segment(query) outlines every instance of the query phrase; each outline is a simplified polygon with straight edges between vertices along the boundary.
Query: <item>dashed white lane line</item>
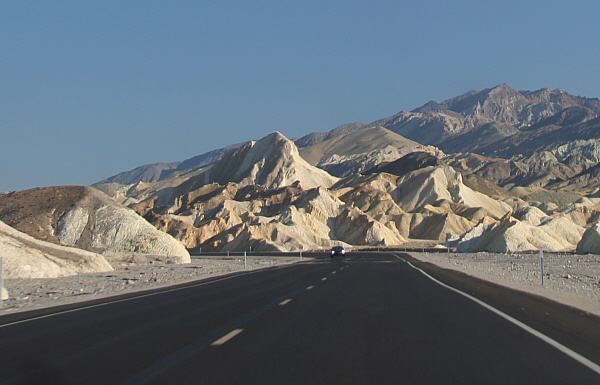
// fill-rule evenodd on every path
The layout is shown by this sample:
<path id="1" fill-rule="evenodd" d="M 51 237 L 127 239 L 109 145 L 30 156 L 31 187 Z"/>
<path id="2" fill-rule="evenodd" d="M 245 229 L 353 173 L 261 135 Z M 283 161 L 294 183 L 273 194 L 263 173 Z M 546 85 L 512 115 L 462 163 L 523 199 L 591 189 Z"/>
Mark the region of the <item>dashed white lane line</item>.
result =
<path id="1" fill-rule="evenodd" d="M 293 300 L 291 299 L 287 299 L 279 303 L 279 306 L 283 306 L 287 304 Z"/>
<path id="2" fill-rule="evenodd" d="M 327 277 L 325 277 L 320 280 L 322 281 L 326 281 L 327 279 Z"/>
<path id="3" fill-rule="evenodd" d="M 222 345 L 243 331 L 243 329 L 235 329 L 230 332 L 212 343 L 211 346 L 218 346 Z"/>
<path id="4" fill-rule="evenodd" d="M 309 286 L 305 289 L 308 290 L 310 290 L 314 288 L 314 286 Z"/>

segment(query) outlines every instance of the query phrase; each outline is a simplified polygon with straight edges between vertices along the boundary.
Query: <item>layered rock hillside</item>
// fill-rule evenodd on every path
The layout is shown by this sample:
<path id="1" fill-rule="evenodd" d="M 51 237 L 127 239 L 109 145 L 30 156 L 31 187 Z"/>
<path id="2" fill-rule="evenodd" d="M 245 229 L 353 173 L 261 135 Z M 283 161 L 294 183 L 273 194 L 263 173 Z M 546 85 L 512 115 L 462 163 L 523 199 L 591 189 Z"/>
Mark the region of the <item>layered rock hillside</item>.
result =
<path id="1" fill-rule="evenodd" d="M 583 246 L 582 239 L 600 218 L 596 197 L 600 196 L 600 179 L 597 175 L 600 143 L 599 99 L 574 96 L 560 90 L 517 91 L 504 84 L 484 90 L 475 90 L 439 103 L 432 101 L 418 108 L 369 123 L 350 123 L 326 132 L 311 133 L 293 142 L 276 132 L 260 140 L 197 156 L 202 162 L 184 162 L 162 167 L 159 176 L 134 178 L 135 170 L 126 175 L 131 179 L 110 178 L 97 187 L 131 207 L 158 228 L 171 234 L 190 249 L 217 250 L 266 249 L 291 250 L 326 247 L 338 243 L 354 245 L 397 245 L 422 239 L 440 242 L 450 238 L 464 250 L 522 250 L 542 247 L 554 250 L 571 250 Z M 539 211 L 546 217 L 541 223 L 531 222 L 532 213 Z"/>
<path id="2" fill-rule="evenodd" d="M 442 241 L 450 234 L 463 234 L 482 223 L 494 223 L 512 212 L 512 206 L 500 199 L 487 196 L 463 183 L 463 175 L 428 152 L 412 152 L 398 160 L 373 168 L 363 175 L 355 174 L 339 180 L 310 165 L 299 156 L 294 144 L 277 132 L 256 142 L 252 142 L 231 152 L 211 167 L 177 185 L 164 186 L 163 182 L 148 184 L 142 189 L 124 186 L 123 191 L 130 191 L 129 197 L 139 201 L 130 207 L 159 229 L 168 233 L 183 243 L 190 250 L 214 251 L 241 250 L 281 250 L 288 251 L 327 248 L 337 244 L 360 246 L 400 246 L 414 239 Z"/>
<path id="3" fill-rule="evenodd" d="M 275 132 L 256 142 L 250 142 L 229 153 L 212 165 L 185 178 L 171 178 L 159 182 L 121 186 L 119 192 L 134 203 L 130 207 L 158 229 L 172 235 L 190 250 L 199 251 L 279 250 L 288 251 L 326 248 L 339 244 L 350 246 L 400 246 L 418 240 L 443 242 L 451 238 L 460 250 L 515 251 L 543 248 L 550 250 L 575 250 L 587 228 L 594 224 L 595 199 L 578 194 L 553 193 L 531 182 L 531 187 L 508 190 L 481 176 L 482 165 L 501 165 L 501 159 L 474 155 L 450 157 L 434 149 L 416 146 L 398 159 L 383 162 L 361 172 L 338 179 L 302 160 L 294 143 Z M 327 146 L 343 142 L 341 136 L 365 130 L 364 126 L 352 126 L 344 134 L 311 138 L 312 146 Z M 543 222 L 535 216 L 534 212 L 543 214 Z M 507 174 L 514 177 L 517 173 L 509 170 Z M 578 214 L 584 206 L 587 214 Z M 472 173 L 479 166 L 480 174 Z M 586 198 L 586 205 L 577 203 Z"/>
<path id="4" fill-rule="evenodd" d="M 39 188 L 0 195 L 0 219 L 14 228 L 40 240 L 102 254 L 112 260 L 130 260 L 138 255 L 138 260 L 144 256 L 149 256 L 177 263 L 185 263 L 190 261 L 189 253 L 183 246 L 169 235 L 157 230 L 133 211 L 117 203 L 101 192 L 91 187 L 78 186 Z"/>

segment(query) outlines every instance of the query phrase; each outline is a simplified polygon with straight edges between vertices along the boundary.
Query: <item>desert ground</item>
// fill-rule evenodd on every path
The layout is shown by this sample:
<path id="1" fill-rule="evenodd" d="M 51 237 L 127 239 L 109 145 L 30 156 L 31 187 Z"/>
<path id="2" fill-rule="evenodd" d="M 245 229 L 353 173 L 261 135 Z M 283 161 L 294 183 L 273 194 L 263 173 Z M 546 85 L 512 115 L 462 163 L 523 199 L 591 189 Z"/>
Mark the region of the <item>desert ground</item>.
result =
<path id="1" fill-rule="evenodd" d="M 483 253 L 410 253 L 413 257 L 423 261 L 430 262 L 443 268 L 454 270 L 508 287 L 548 298 L 553 300 L 588 312 L 600 316 L 600 255 L 579 255 L 567 253 L 543 253 L 543 265 L 544 279 L 542 284 L 539 253 L 521 253 L 505 254 Z"/>
<path id="2" fill-rule="evenodd" d="M 544 281 L 542 286 L 540 271 L 540 256 L 536 253 L 495 254 L 487 253 L 412 253 L 412 257 L 519 290 L 546 297 L 600 316 L 600 255 L 544 254 Z M 4 279 L 9 294 L 0 315 L 101 298 L 126 293 L 162 287 L 245 270 L 243 256 L 230 258 L 205 256 L 201 258 L 194 258 L 190 264 L 117 265 L 114 272 L 94 273 L 58 278 L 32 279 Z M 285 264 L 306 262 L 311 259 L 296 257 L 253 257 L 248 257 L 246 269 L 251 270 Z"/>

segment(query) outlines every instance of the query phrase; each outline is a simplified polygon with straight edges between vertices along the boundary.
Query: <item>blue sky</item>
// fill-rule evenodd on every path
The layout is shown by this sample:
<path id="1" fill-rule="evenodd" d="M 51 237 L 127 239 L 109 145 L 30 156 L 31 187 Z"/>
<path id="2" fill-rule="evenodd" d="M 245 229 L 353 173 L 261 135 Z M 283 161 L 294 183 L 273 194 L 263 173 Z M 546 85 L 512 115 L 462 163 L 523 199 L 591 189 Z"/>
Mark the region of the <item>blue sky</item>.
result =
<path id="1" fill-rule="evenodd" d="M 517 89 L 559 88 L 576 95 L 600 97 L 599 1 L 425 1 L 323 1 L 226 1 L 110 1 L 54 1 L 0 0 L 0 192 L 41 186 L 91 183 L 144 164 L 182 160 L 226 145 L 260 138 L 275 130 L 291 138 L 357 121 L 367 122 L 415 108 L 431 100 L 441 101 L 465 92 L 506 83 Z"/>

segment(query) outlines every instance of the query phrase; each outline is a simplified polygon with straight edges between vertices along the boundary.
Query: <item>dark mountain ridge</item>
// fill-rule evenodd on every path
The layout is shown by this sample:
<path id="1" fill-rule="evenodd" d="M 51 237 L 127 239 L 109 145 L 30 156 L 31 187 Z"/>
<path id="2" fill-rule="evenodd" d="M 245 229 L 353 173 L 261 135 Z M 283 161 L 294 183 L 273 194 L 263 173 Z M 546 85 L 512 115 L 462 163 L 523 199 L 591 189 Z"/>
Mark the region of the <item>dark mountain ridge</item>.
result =
<path id="1" fill-rule="evenodd" d="M 348 161 L 353 156 L 371 156 L 358 147 L 354 150 L 346 145 L 339 152 L 333 147 L 325 144 L 334 141 L 345 143 L 342 138 L 359 135 L 378 127 L 422 145 L 436 146 L 447 154 L 475 153 L 491 158 L 501 158 L 509 162 L 504 165 L 498 162 L 486 163 L 485 167 L 476 167 L 477 172 L 494 169 L 483 176 L 502 175 L 502 178 L 491 178 L 496 183 L 543 183 L 551 181 L 555 184 L 581 172 L 600 161 L 599 151 L 600 147 L 600 99 L 571 95 L 559 89 L 544 88 L 533 91 L 518 91 L 505 84 L 482 90 L 474 90 L 441 102 L 431 101 L 418 108 L 381 119 L 369 124 L 352 123 L 339 126 L 328 132 L 314 132 L 294 141 L 304 154 L 310 154 L 310 163 L 317 164 L 321 152 L 326 148 L 328 158 L 334 153 L 339 155 L 338 159 L 327 161 L 327 167 L 342 175 L 348 165 L 358 163 Z M 191 158 L 182 162 L 164 163 L 142 166 L 106 179 L 99 183 L 114 182 L 127 185 L 139 182 L 154 182 L 179 176 L 212 165 L 230 151 L 241 146 L 234 145 Z M 552 154 L 553 161 L 543 162 L 545 170 L 534 157 L 542 150 Z M 387 152 L 387 162 L 393 154 L 382 135 L 377 148 Z M 424 151 L 414 148 L 397 154 L 399 158 L 411 151 Z M 377 164 L 360 159 L 359 164 L 369 165 Z M 396 148 L 400 142 L 396 139 L 392 146 Z M 377 150 L 371 146 L 368 151 Z M 365 171 L 357 169 L 350 172 Z"/>

